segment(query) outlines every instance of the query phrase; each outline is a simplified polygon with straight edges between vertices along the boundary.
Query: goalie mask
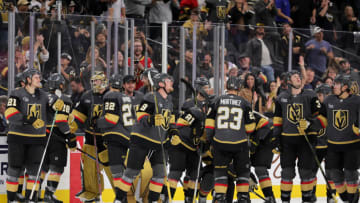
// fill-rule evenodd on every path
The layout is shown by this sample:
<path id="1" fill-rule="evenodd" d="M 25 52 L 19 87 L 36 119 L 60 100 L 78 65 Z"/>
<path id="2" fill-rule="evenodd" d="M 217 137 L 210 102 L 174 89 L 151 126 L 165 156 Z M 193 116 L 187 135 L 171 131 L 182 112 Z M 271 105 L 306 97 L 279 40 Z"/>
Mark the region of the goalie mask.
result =
<path id="1" fill-rule="evenodd" d="M 102 90 L 106 89 L 108 84 L 108 82 L 104 73 L 105 72 L 99 71 L 95 71 L 94 75 L 91 78 L 91 86 L 94 93 L 98 93 Z"/>

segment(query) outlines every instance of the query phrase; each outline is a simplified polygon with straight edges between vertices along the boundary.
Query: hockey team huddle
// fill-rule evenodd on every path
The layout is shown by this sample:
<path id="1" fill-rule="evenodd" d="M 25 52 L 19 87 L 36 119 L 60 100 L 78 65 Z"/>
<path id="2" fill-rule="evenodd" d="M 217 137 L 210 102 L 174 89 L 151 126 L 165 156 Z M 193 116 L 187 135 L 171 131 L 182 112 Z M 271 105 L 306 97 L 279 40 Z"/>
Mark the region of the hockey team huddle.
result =
<path id="1" fill-rule="evenodd" d="M 46 84 L 48 91 L 44 91 L 41 84 L 41 74 L 35 69 L 27 69 L 22 75 L 21 85 L 10 93 L 5 116 L 9 123 L 8 140 L 8 160 L 9 164 L 6 181 L 8 202 L 61 202 L 54 194 L 66 166 L 68 149 L 82 151 L 82 190 L 76 196 L 84 202 L 101 201 L 101 194 L 104 189 L 103 170 L 110 181 L 115 195 L 114 202 L 172 202 L 178 185 L 182 185 L 186 203 L 205 203 L 210 193 L 213 197 L 213 201 L 219 203 L 232 203 L 235 189 L 238 203 L 251 203 L 250 193 L 255 193 L 267 203 L 276 203 L 269 174 L 274 153 L 280 153 L 281 175 L 281 202 L 290 202 L 293 183 L 297 169 L 301 182 L 302 203 L 316 202 L 317 171 L 326 180 L 327 190 L 327 202 L 335 202 L 338 197 L 344 202 L 355 203 L 359 200 L 358 178 L 360 139 L 359 135 L 360 97 L 351 93 L 351 79 L 345 75 L 337 75 L 333 89 L 323 83 L 314 90 L 303 89 L 302 75 L 297 71 L 289 71 L 286 77 L 287 89 L 274 96 L 272 116 L 267 116 L 254 108 L 253 99 L 254 91 L 250 88 L 251 98 L 247 99 L 239 94 L 243 84 L 238 77 L 229 77 L 226 82 L 226 94 L 218 96 L 212 95 L 208 80 L 203 77 L 196 78 L 194 87 L 184 79 L 185 87 L 193 93 L 193 97 L 182 104 L 180 113 L 175 117 L 171 94 L 174 90 L 174 78 L 151 67 L 141 74 L 147 81 L 142 91 L 133 91 L 131 95 L 123 93 L 124 83 L 134 80 L 133 76 L 112 75 L 108 80 L 103 72 L 95 72 L 91 78 L 92 89 L 85 92 L 78 103 L 72 104 L 71 99 L 63 93 L 65 86 L 65 80 L 61 74 L 55 73 L 49 77 Z M 86 133 L 82 150 L 77 147 L 75 132 L 79 129 Z M 40 195 L 42 181 L 47 174 L 47 179 L 44 196 Z M 260 185 L 263 195 L 260 195 L 253 190 L 256 184 Z M 245 78 L 256 78 L 254 74 L 248 73 Z M 320 164 L 325 159 L 325 170 Z M 25 184 L 25 197 L 21 194 Z"/>

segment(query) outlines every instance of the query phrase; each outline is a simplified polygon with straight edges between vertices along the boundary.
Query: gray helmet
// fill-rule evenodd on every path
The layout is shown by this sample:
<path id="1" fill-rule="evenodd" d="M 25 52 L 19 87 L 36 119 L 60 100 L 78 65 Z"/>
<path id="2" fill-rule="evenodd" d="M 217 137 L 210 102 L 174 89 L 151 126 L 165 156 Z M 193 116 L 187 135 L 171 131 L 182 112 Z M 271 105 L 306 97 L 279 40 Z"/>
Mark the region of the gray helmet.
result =
<path id="1" fill-rule="evenodd" d="M 169 79 L 173 81 L 172 75 L 171 77 L 169 74 L 165 73 L 159 73 L 157 74 L 152 78 L 154 83 L 154 87 L 155 89 L 159 89 L 160 88 L 159 83 L 161 82 L 165 82 L 166 79 Z"/>
<path id="2" fill-rule="evenodd" d="M 53 90 L 60 89 L 60 84 L 65 85 L 65 80 L 63 76 L 59 73 L 53 73 L 53 75 L 52 73 L 48 79 L 47 83 L 49 90 Z"/>
<path id="3" fill-rule="evenodd" d="M 316 94 L 317 93 L 321 93 L 326 95 L 330 94 L 332 90 L 330 86 L 326 84 L 322 84 L 318 85 L 315 89 Z"/>
<path id="4" fill-rule="evenodd" d="M 23 73 L 18 73 L 15 77 L 15 86 L 17 87 L 21 87 L 21 82 L 24 82 L 25 84 L 25 80 L 23 76 Z"/>
<path id="5" fill-rule="evenodd" d="M 339 74 L 341 75 L 337 75 L 334 80 L 334 83 L 340 83 L 342 87 L 343 86 L 346 85 L 348 86 L 348 90 L 350 90 L 352 82 L 351 84 L 351 80 L 349 75 Z"/>
<path id="6" fill-rule="evenodd" d="M 27 83 L 27 78 L 31 78 L 30 79 L 34 76 L 32 75 L 39 75 L 41 76 L 40 72 L 36 69 L 34 68 L 28 68 L 22 73 L 23 77 L 23 80 L 24 78 L 26 85 Z"/>
<path id="7" fill-rule="evenodd" d="M 153 77 L 160 72 L 155 68 L 149 68 L 147 69 L 146 69 L 142 72 L 141 77 L 148 77 L 149 71 L 151 75 L 151 77 Z"/>
<path id="8" fill-rule="evenodd" d="M 240 87 L 240 82 L 238 78 L 233 76 L 232 76 L 228 78 L 226 85 L 227 90 L 238 90 Z"/>
<path id="9" fill-rule="evenodd" d="M 210 85 L 209 80 L 205 77 L 197 77 L 194 82 L 195 88 L 198 92 L 200 88 L 201 90 L 203 86 Z"/>
<path id="10" fill-rule="evenodd" d="M 110 78 L 109 83 L 111 87 L 115 89 L 119 89 L 119 91 L 122 87 L 122 83 L 123 77 L 119 74 L 114 74 L 116 75 L 112 75 Z"/>

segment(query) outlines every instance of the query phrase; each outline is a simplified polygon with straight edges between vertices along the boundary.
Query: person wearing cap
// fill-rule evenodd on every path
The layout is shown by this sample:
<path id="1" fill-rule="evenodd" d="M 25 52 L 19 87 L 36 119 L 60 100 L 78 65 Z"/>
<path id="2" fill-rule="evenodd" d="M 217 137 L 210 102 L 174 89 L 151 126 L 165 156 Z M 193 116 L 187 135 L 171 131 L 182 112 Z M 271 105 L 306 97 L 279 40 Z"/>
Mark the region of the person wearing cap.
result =
<path id="1" fill-rule="evenodd" d="M 262 23 L 257 23 L 257 26 L 255 32 L 256 36 L 247 43 L 246 51 L 250 59 L 251 65 L 254 67 L 261 67 L 261 71 L 265 74 L 269 81 L 273 81 L 275 80 L 274 75 L 274 70 L 272 66 L 274 59 L 273 52 L 274 51 L 269 49 L 273 46 L 271 46 L 271 42 L 268 40 L 264 38 L 265 34 L 264 24 Z"/>
<path id="2" fill-rule="evenodd" d="M 139 91 L 137 91 L 135 90 L 136 84 L 136 80 L 134 76 L 132 75 L 125 75 L 123 79 L 123 85 L 122 85 L 124 90 L 124 94 L 125 94 L 130 97 L 132 101 L 132 105 L 134 106 L 135 110 L 139 107 L 137 106 L 141 104 L 140 103 L 144 95 L 144 94 Z"/>
<path id="3" fill-rule="evenodd" d="M 351 94 L 359 94 L 360 90 L 360 72 L 357 71 L 352 68 L 350 63 L 349 62 L 346 58 L 342 58 L 339 62 L 340 68 L 340 72 L 345 75 L 349 75 L 352 82 L 350 90 L 351 90 Z"/>
<path id="4" fill-rule="evenodd" d="M 280 45 L 281 45 L 281 56 L 283 57 L 284 67 L 283 71 L 284 70 L 288 70 L 288 66 L 289 42 L 289 36 L 292 29 L 292 26 L 288 23 L 284 23 L 282 27 L 283 29 Z M 293 36 L 292 43 L 293 41 L 292 52 L 292 68 L 294 69 L 298 68 L 299 58 L 299 56 L 304 54 L 305 50 L 303 38 L 299 35 L 294 32 L 293 31 Z"/>
<path id="5" fill-rule="evenodd" d="M 200 13 L 198 9 L 196 8 L 191 10 L 191 15 L 189 20 L 185 21 L 185 24 L 184 22 L 183 26 L 186 30 L 186 38 L 188 39 L 192 39 L 193 33 L 193 28 L 195 23 L 197 23 L 198 24 L 197 29 L 196 36 L 197 34 L 197 39 L 198 41 L 208 35 L 208 30 L 212 29 L 211 28 L 211 22 L 209 21 L 204 22 L 206 23 L 201 22 L 199 16 Z"/>
<path id="6" fill-rule="evenodd" d="M 306 55 L 305 60 L 307 65 L 313 68 L 314 68 L 315 74 L 320 77 L 322 76 L 322 75 L 325 71 L 327 67 L 327 61 L 333 58 L 334 56 L 332 49 L 331 44 L 323 39 L 323 30 L 319 27 L 315 27 L 313 31 L 313 34 L 314 38 L 310 40 L 305 43 L 306 51 Z"/>
<path id="7" fill-rule="evenodd" d="M 212 57 L 210 53 L 206 53 L 204 56 L 204 58 L 199 68 L 200 77 L 206 77 L 208 79 L 212 78 L 214 74 L 214 69 L 212 63 Z"/>
<path id="8" fill-rule="evenodd" d="M 26 0 L 19 0 L 17 3 L 17 11 L 19 11 L 15 13 L 15 33 L 16 33 L 21 36 L 21 35 L 24 36 L 30 34 L 23 31 L 28 30 L 24 27 L 26 26 L 25 22 L 29 15 L 27 12 L 29 12 L 29 8 L 30 2 Z"/>

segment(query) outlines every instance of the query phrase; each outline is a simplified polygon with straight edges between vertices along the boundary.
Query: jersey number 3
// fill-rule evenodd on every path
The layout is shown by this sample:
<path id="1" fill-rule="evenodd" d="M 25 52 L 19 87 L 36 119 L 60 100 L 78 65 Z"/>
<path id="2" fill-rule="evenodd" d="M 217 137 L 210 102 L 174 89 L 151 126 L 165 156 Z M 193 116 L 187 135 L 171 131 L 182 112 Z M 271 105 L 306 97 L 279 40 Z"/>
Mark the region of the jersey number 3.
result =
<path id="1" fill-rule="evenodd" d="M 240 130 L 241 126 L 242 117 L 243 115 L 243 111 L 241 108 L 233 107 L 232 108 L 226 107 L 219 107 L 217 113 L 217 128 L 220 129 L 225 129 Z M 233 118 L 231 119 L 230 120 L 230 115 Z"/>

